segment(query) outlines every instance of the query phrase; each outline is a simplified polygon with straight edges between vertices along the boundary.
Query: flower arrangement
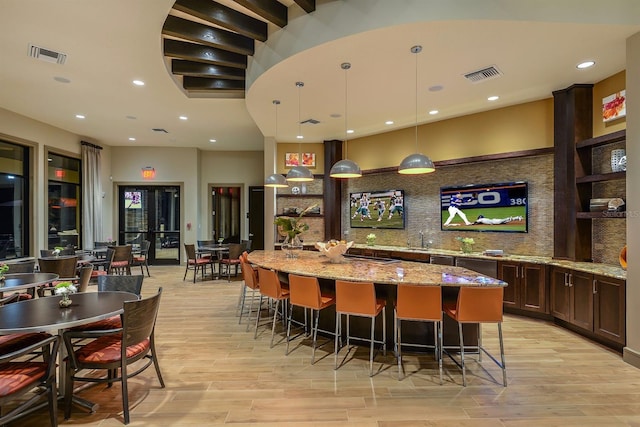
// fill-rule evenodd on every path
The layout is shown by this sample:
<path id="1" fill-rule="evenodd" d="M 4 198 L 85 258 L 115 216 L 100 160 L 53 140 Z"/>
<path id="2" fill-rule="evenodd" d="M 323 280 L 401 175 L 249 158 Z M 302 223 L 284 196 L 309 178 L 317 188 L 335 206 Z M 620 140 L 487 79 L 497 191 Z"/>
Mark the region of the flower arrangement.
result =
<path id="1" fill-rule="evenodd" d="M 375 244 L 376 236 L 374 233 L 371 233 L 366 236 L 367 244 L 369 245 L 373 245 Z"/>
<path id="2" fill-rule="evenodd" d="M 456 240 L 460 242 L 462 252 L 465 253 L 469 253 L 472 251 L 472 247 L 475 242 L 473 238 L 465 237 L 456 237 Z"/>
<path id="3" fill-rule="evenodd" d="M 311 210 L 318 206 L 315 204 L 310 206 L 305 209 L 299 214 L 297 218 L 287 217 L 277 217 L 274 222 L 282 231 L 287 234 L 290 239 L 292 239 L 298 235 L 309 229 L 309 225 L 306 223 L 301 221 L 301 218 Z"/>
<path id="4" fill-rule="evenodd" d="M 0 263 L 0 281 L 3 280 L 4 280 L 4 275 L 9 269 L 9 265 L 8 265 L 5 263 Z"/>
<path id="5" fill-rule="evenodd" d="M 68 295 L 73 294 L 77 292 L 77 289 L 75 285 L 70 282 L 61 282 L 55 286 L 55 291 L 54 291 L 56 295 Z"/>

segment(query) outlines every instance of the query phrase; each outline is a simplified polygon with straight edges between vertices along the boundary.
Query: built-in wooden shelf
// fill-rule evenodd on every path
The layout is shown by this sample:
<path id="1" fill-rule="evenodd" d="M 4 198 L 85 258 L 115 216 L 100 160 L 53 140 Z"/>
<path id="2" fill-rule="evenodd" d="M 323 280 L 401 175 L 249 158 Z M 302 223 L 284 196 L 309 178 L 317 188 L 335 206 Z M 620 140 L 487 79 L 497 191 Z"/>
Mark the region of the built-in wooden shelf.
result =
<path id="1" fill-rule="evenodd" d="M 600 182 L 626 178 L 626 171 L 616 172 L 600 174 L 588 175 L 581 177 L 576 178 L 576 183 L 578 184 L 587 183 Z"/>

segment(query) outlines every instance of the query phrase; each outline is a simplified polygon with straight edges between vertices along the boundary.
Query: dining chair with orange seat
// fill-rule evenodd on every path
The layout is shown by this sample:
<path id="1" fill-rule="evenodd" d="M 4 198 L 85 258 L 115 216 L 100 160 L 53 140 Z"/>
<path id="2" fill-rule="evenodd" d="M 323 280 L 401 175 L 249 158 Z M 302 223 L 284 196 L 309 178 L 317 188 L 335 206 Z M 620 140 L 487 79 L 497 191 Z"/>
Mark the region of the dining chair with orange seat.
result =
<path id="1" fill-rule="evenodd" d="M 435 357 L 438 362 L 439 368 L 440 384 L 443 384 L 442 355 L 442 323 L 443 319 L 442 308 L 442 288 L 439 286 L 432 286 L 398 283 L 397 286 L 397 295 L 394 309 L 395 327 L 394 341 L 398 366 L 399 380 L 403 379 L 402 346 L 421 347 L 434 348 Z M 434 345 L 422 344 L 403 344 L 401 333 L 401 321 L 410 321 L 433 322 L 434 332 Z"/>
<path id="2" fill-rule="evenodd" d="M 254 335 L 254 339 L 256 339 L 260 317 L 260 313 L 262 306 L 262 300 L 264 296 L 276 302 L 275 305 L 272 323 L 272 330 L 270 346 L 272 349 L 275 332 L 275 328 L 280 302 L 283 302 L 282 318 L 286 319 L 286 303 L 289 298 L 289 290 L 283 287 L 276 271 L 259 267 L 258 270 L 259 286 L 260 298 L 258 304 L 258 310 L 256 320 Z"/>
<path id="3" fill-rule="evenodd" d="M 165 386 L 159 367 L 155 343 L 155 327 L 162 289 L 161 287 L 153 297 L 123 302 L 122 326 L 119 330 L 97 331 L 67 331 L 63 333 L 64 342 L 69 355 L 66 367 L 66 376 L 64 406 L 65 419 L 70 419 L 74 385 L 75 381 L 99 383 L 121 382 L 121 387 L 124 424 L 130 423 L 128 391 L 128 379 L 139 374 L 153 364 L 161 387 Z M 80 347 L 76 347 L 77 339 L 94 338 L 94 340 Z M 136 366 L 130 373 L 129 365 L 142 360 L 146 362 L 141 366 Z M 107 370 L 107 376 L 97 377 L 94 371 Z"/>
<path id="4" fill-rule="evenodd" d="M 247 322 L 247 331 L 251 321 L 251 314 L 253 310 L 253 305 L 255 298 L 255 292 L 260 290 L 259 289 L 258 273 L 256 268 L 255 270 L 248 261 L 245 253 L 240 256 L 241 270 L 244 280 L 244 284 L 241 289 L 239 304 L 239 323 L 240 325 L 245 309 L 247 294 L 247 289 L 251 289 L 251 294 L 249 302 L 248 314 L 249 318 Z"/>
<path id="5" fill-rule="evenodd" d="M 239 257 L 245 250 L 245 245 L 241 243 L 229 243 L 228 254 L 223 254 L 221 259 L 219 261 L 220 268 L 225 267 L 225 271 L 228 281 L 230 281 L 231 275 L 231 267 L 233 266 L 235 269 L 235 277 L 238 273 L 238 269 L 240 265 Z M 222 275 L 222 271 L 220 271 L 221 276 Z"/>
<path id="6" fill-rule="evenodd" d="M 369 357 L 370 365 L 369 376 L 373 376 L 374 345 L 377 343 L 382 344 L 383 352 L 386 356 L 386 301 L 382 299 L 377 298 L 374 284 L 371 282 L 354 282 L 350 281 L 336 280 L 335 284 L 336 292 L 336 314 L 335 347 L 334 355 L 335 369 L 339 367 L 338 363 L 339 343 L 341 339 L 341 319 L 343 314 L 347 315 L 346 324 L 346 345 L 348 348 L 351 338 L 370 342 L 370 353 Z M 371 319 L 371 334 L 369 339 L 362 337 L 351 337 L 349 329 L 350 320 L 349 316 L 354 316 L 367 317 Z M 383 334 L 382 341 L 375 341 L 375 320 L 380 313 L 382 313 L 382 324 Z"/>
<path id="7" fill-rule="evenodd" d="M 214 272 L 214 266 L 213 261 L 210 257 L 206 257 L 198 256 L 194 244 L 184 244 L 185 252 L 187 257 L 187 261 L 184 275 L 182 280 L 184 281 L 189 270 L 194 270 L 193 280 L 194 284 L 199 270 L 203 281 L 206 273 L 206 267 L 209 266 L 211 267 L 212 276 Z"/>
<path id="8" fill-rule="evenodd" d="M 110 246 L 110 248 L 114 249 L 114 253 L 113 258 L 110 264 L 110 269 L 109 274 L 122 274 L 131 275 L 132 246 L 129 244 L 125 245 Z"/>
<path id="9" fill-rule="evenodd" d="M 0 425 L 4 425 L 31 413 L 38 406 L 42 404 L 42 398 L 45 394 L 47 398 L 51 426 L 57 426 L 56 357 L 60 340 L 58 336 L 53 336 L 46 333 L 25 333 L 0 336 L 0 407 L 5 408 L 9 403 L 20 402 L 17 406 L 5 413 L 0 413 Z M 36 394 L 30 398 L 25 400 L 24 395 L 32 391 Z"/>
<path id="10" fill-rule="evenodd" d="M 113 260 L 115 253 L 115 249 L 112 247 L 108 247 L 103 258 L 99 258 L 91 263 L 94 267 L 91 278 L 96 279 L 100 276 L 110 274 L 111 268 L 111 264 Z"/>
<path id="11" fill-rule="evenodd" d="M 76 279 L 77 260 L 77 256 L 59 256 L 57 257 L 46 257 L 38 259 L 39 271 L 43 273 L 53 273 L 58 275 L 59 279 L 55 282 L 43 286 L 38 289 L 38 295 L 43 297 L 46 290 L 53 292 L 54 288 L 56 284 L 65 281 L 71 281 Z"/>
<path id="12" fill-rule="evenodd" d="M 149 240 L 143 240 L 140 246 L 140 251 L 132 256 L 131 266 L 137 267 L 138 265 L 141 269 L 141 273 L 144 274 L 144 268 L 146 268 L 147 274 L 150 278 L 150 275 L 148 261 L 148 255 L 151 243 Z"/>
<path id="13" fill-rule="evenodd" d="M 502 329 L 503 313 L 503 287 L 484 287 L 463 286 L 459 290 L 456 302 L 445 302 L 443 308 L 446 314 L 458 323 L 460 350 L 460 363 L 448 352 L 450 358 L 462 369 L 463 379 L 463 385 L 466 386 L 465 348 L 464 344 L 462 325 L 466 323 L 477 324 L 478 330 L 478 342 L 477 349 L 480 362 L 483 351 L 502 370 L 503 378 L 503 385 L 507 387 L 507 380 L 504 349 Z M 482 323 L 497 323 L 500 351 L 500 362 L 482 346 Z"/>
<path id="14" fill-rule="evenodd" d="M 322 293 L 317 277 L 302 276 L 293 274 L 289 274 L 289 279 L 290 305 L 287 326 L 287 345 L 285 354 L 289 355 L 289 346 L 293 309 L 294 305 L 305 309 L 305 328 L 306 326 L 306 309 L 311 309 L 312 335 L 312 357 L 311 364 L 315 364 L 315 354 L 317 343 L 317 336 L 320 311 L 335 304 L 335 296 L 326 292 Z M 314 310 L 315 312 L 315 323 L 314 320 Z M 329 334 L 334 334 L 330 331 Z"/>

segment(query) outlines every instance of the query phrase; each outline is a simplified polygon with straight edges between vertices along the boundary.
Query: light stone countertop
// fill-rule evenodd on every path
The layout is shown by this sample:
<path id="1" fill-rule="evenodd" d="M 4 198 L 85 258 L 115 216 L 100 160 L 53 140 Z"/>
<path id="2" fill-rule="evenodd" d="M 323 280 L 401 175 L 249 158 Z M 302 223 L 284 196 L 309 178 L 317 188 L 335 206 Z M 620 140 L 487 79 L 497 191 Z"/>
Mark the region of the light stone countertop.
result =
<path id="1" fill-rule="evenodd" d="M 485 276 L 465 268 L 407 261 L 395 260 L 388 262 L 366 259 L 346 257 L 339 263 L 331 263 L 327 257 L 316 251 L 297 251 L 297 258 L 292 259 L 286 257 L 286 252 L 279 250 L 258 250 L 249 253 L 249 261 L 253 264 L 285 273 L 290 273 L 334 280 L 369 281 L 376 283 L 389 284 L 407 283 L 458 287 L 467 286 L 483 286 L 494 287 L 507 286 L 506 282 Z"/>
<path id="2" fill-rule="evenodd" d="M 433 249 L 426 249 L 411 247 L 387 246 L 378 245 L 370 246 L 363 244 L 355 244 L 351 247 L 361 249 L 370 249 L 382 251 L 412 253 L 420 253 L 432 255 L 445 255 L 458 257 L 482 259 L 501 261 L 509 261 L 533 263 L 566 268 L 619 279 L 626 280 L 626 272 L 618 265 L 584 262 L 578 262 L 566 260 L 559 260 L 548 257 L 504 254 L 503 256 L 491 256 L 485 255 L 481 252 L 462 253 L 461 251 L 457 251 Z"/>

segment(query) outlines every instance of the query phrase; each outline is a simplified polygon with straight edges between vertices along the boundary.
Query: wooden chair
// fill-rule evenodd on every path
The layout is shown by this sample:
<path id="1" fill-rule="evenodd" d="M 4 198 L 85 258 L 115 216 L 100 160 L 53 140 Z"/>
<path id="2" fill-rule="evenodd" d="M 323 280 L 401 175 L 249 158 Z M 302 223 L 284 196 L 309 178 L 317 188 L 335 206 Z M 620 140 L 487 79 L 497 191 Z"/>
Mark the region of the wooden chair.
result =
<path id="1" fill-rule="evenodd" d="M 70 418 L 74 385 L 75 381 L 108 383 L 121 382 L 122 402 L 125 425 L 130 422 L 127 379 L 139 374 L 153 364 L 161 387 L 165 387 L 157 359 L 154 331 L 162 291 L 161 287 L 154 296 L 144 299 L 124 302 L 124 312 L 122 316 L 122 327 L 115 331 L 67 331 L 62 335 L 69 355 L 66 372 L 65 396 L 64 403 L 65 420 Z M 95 338 L 94 340 L 78 348 L 74 346 L 76 339 Z M 128 369 L 129 365 L 140 360 L 145 360 L 144 364 L 130 373 Z M 107 370 L 107 377 L 97 377 L 91 374 L 97 370 Z M 87 371 L 88 376 L 82 376 L 83 371 Z"/>
<path id="2" fill-rule="evenodd" d="M 335 296 L 327 293 L 322 294 L 317 277 L 311 277 L 289 274 L 289 279 L 290 305 L 287 326 L 287 341 L 286 354 L 289 355 L 289 347 L 293 308 L 296 306 L 311 310 L 312 334 L 312 357 L 311 364 L 315 364 L 315 354 L 317 343 L 317 336 L 320 311 L 335 304 Z M 306 311 L 305 313 L 305 329 L 306 327 Z M 314 320 L 314 310 L 315 312 L 315 323 Z M 330 331 L 329 334 L 334 334 Z"/>
<path id="3" fill-rule="evenodd" d="M 35 265 L 36 261 L 32 259 L 30 260 L 22 261 L 6 264 L 10 267 L 6 274 L 23 273 L 33 273 L 35 269 Z"/>
<path id="4" fill-rule="evenodd" d="M 57 274 L 60 278 L 56 281 L 48 284 L 39 288 L 38 293 L 39 296 L 44 296 L 45 292 L 48 291 L 52 292 L 56 284 L 65 281 L 72 281 L 77 280 L 76 272 L 77 266 L 77 256 L 60 256 L 56 257 L 38 258 L 39 270 L 40 272 Z"/>
<path id="5" fill-rule="evenodd" d="M 276 271 L 258 267 L 258 271 L 260 298 L 258 306 L 258 312 L 256 317 L 256 321 L 254 335 L 254 339 L 257 339 L 257 334 L 263 297 L 266 297 L 276 302 L 272 323 L 272 330 L 270 348 L 272 348 L 275 331 L 275 327 L 278 313 L 278 309 L 280 302 L 283 302 L 283 318 L 286 318 L 286 307 L 286 302 L 289 298 L 289 292 L 287 289 L 283 288 Z"/>
<path id="6" fill-rule="evenodd" d="M 91 278 L 94 267 L 92 264 L 86 264 L 81 267 L 80 270 L 78 282 L 78 292 L 86 292 Z"/>
<path id="7" fill-rule="evenodd" d="M 223 255 L 223 257 L 220 261 L 220 267 L 225 266 L 225 271 L 229 282 L 230 281 L 231 273 L 231 266 L 235 266 L 235 273 L 234 277 L 238 275 L 238 268 L 240 265 L 239 257 L 244 251 L 245 246 L 241 243 L 228 243 L 229 250 L 228 254 Z M 219 273 L 222 274 L 222 271 Z"/>
<path id="8" fill-rule="evenodd" d="M 0 336 L 0 407 L 4 407 L 15 401 L 19 401 L 19 404 L 8 412 L 0 414 L 0 425 L 4 425 L 32 412 L 42 403 L 42 397 L 46 395 L 47 399 L 51 426 L 57 426 L 56 358 L 60 341 L 59 337 L 44 333 L 28 333 Z M 25 400 L 22 396 L 30 392 L 35 392 L 34 396 Z"/>
<path id="9" fill-rule="evenodd" d="M 146 268 L 147 274 L 150 277 L 148 262 L 148 255 L 151 243 L 150 241 L 144 240 L 141 244 L 139 254 L 134 255 L 132 258 L 131 266 L 140 266 L 142 275 L 144 273 L 143 268 Z"/>
<path id="10" fill-rule="evenodd" d="M 395 328 L 394 340 L 400 381 L 403 377 L 402 352 L 402 346 L 421 347 L 434 348 L 435 356 L 439 366 L 440 385 L 443 383 L 442 358 L 442 322 L 443 318 L 442 309 L 442 288 L 439 286 L 433 286 L 417 285 L 398 283 L 397 288 L 397 296 L 394 310 Z M 434 345 L 416 344 L 403 344 L 401 337 L 401 320 L 410 321 L 433 322 L 434 332 Z"/>
<path id="11" fill-rule="evenodd" d="M 203 281 L 206 273 L 206 267 L 209 266 L 211 267 L 211 274 L 213 275 L 214 271 L 214 267 L 213 260 L 209 257 L 199 257 L 196 252 L 194 244 L 186 244 L 185 242 L 184 246 L 187 258 L 187 260 L 183 281 L 186 279 L 187 272 L 190 270 L 194 271 L 193 279 L 193 283 L 194 283 L 199 270 Z"/>
<path id="12" fill-rule="evenodd" d="M 370 342 L 370 354 L 369 358 L 370 364 L 369 376 L 373 376 L 374 344 L 378 343 L 382 344 L 384 354 L 386 355 L 386 301 L 382 299 L 377 299 L 374 284 L 371 282 L 356 282 L 336 280 L 335 284 L 336 288 L 336 319 L 335 342 L 335 370 L 339 367 L 338 363 L 339 343 L 341 336 L 341 315 L 347 314 L 346 328 L 346 346 L 349 347 L 350 339 L 353 338 Z M 354 316 L 369 317 L 371 320 L 371 334 L 369 339 L 361 337 L 351 337 L 349 330 L 349 316 Z M 382 341 L 375 341 L 375 319 L 382 311 L 382 318 L 383 334 Z"/>
<path id="13" fill-rule="evenodd" d="M 478 330 L 478 361 L 480 361 L 483 352 L 497 365 L 501 368 L 503 376 L 503 386 L 507 387 L 507 380 L 502 330 L 503 312 L 503 297 L 504 287 L 478 287 L 464 286 L 459 289 L 457 301 L 453 303 L 445 303 L 443 308 L 445 313 L 458 323 L 460 350 L 460 363 L 448 352 L 449 357 L 462 369 L 463 379 L 463 385 L 466 386 L 465 350 L 463 338 L 463 330 L 462 325 L 466 323 L 477 324 Z M 498 328 L 500 351 L 500 362 L 482 346 L 481 323 L 496 323 Z"/>
<path id="14" fill-rule="evenodd" d="M 106 252 L 105 257 L 92 262 L 94 268 L 92 272 L 92 279 L 96 279 L 100 276 L 109 274 L 111 268 L 111 264 L 113 260 L 115 253 L 115 248 L 107 248 Z"/>
<path id="15" fill-rule="evenodd" d="M 121 245 L 109 247 L 115 250 L 112 261 L 110 264 L 110 269 L 109 274 L 122 274 L 131 275 L 132 245 Z"/>

